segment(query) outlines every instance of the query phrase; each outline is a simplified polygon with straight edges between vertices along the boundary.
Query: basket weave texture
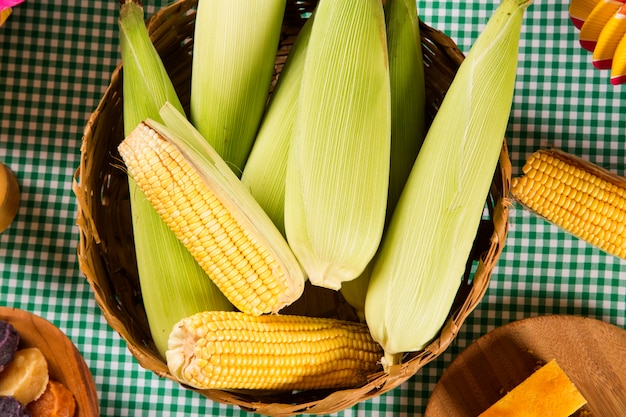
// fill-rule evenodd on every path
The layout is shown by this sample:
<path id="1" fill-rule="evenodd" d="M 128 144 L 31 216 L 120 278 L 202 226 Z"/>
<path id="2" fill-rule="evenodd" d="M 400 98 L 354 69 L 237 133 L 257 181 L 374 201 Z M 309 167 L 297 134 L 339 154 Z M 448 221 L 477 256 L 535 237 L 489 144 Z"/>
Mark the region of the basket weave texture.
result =
<path id="1" fill-rule="evenodd" d="M 163 377 L 173 379 L 153 344 L 141 296 L 133 240 L 127 177 L 120 164 L 117 146 L 123 140 L 122 91 L 123 72 L 121 64 L 113 73 L 109 86 L 86 126 L 82 142 L 80 165 L 76 171 L 72 186 L 78 202 L 77 221 L 80 233 L 78 252 L 79 264 L 109 325 L 124 338 L 130 351 L 142 367 Z M 369 375 L 367 385 L 350 389 L 295 392 L 196 390 L 213 401 L 235 405 L 252 412 L 276 416 L 289 416 L 301 413 L 320 414 L 333 413 L 393 389 L 416 374 L 419 369 L 439 356 L 454 339 L 467 316 L 474 310 L 486 291 L 492 271 L 504 246 L 508 223 L 507 198 L 510 186 L 511 168 L 505 140 L 487 201 L 488 214 L 481 222 L 463 281 L 449 316 L 438 337 L 424 350 L 407 354 L 402 363 L 388 374 L 381 372 Z M 154 14 L 148 21 L 148 29 L 185 107 L 189 104 L 191 61 L 196 0 L 179 0 Z M 433 119 L 463 57 L 453 40 L 420 21 L 425 68 L 428 124 Z M 276 60 L 275 82 L 279 75 L 288 51 L 304 21 L 306 12 L 312 11 L 316 2 L 287 0 L 281 43 Z M 316 301 L 316 290 L 309 286 L 305 292 L 307 308 L 310 314 L 343 317 L 344 304 L 337 293 L 319 292 L 325 296 Z"/>

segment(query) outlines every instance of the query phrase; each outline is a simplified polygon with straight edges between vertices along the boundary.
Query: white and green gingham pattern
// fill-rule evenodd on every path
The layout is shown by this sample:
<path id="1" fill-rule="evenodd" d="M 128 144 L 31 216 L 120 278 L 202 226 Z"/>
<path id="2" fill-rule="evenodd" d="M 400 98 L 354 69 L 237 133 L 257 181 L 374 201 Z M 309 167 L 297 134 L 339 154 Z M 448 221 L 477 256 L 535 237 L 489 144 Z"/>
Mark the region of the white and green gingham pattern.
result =
<path id="1" fill-rule="evenodd" d="M 229 406 L 213 403 L 139 367 L 118 335 L 108 327 L 77 265 L 78 230 L 75 225 L 76 203 L 71 187 L 72 176 L 78 165 L 83 128 L 102 95 L 119 60 L 117 41 L 117 1 L 79 1 L 25 0 L 0 29 L 0 160 L 16 173 L 22 192 L 21 206 L 13 224 L 0 237 L 0 304 L 24 309 L 47 318 L 61 328 L 81 351 L 95 378 L 102 416 L 247 416 L 251 414 Z M 498 326 L 522 318 L 542 314 L 568 314 L 590 316 L 626 328 L 626 262 L 607 255 L 515 205 L 511 209 L 509 238 L 486 295 L 447 352 L 397 389 L 334 415 L 341 416 L 419 416 L 424 412 L 430 393 L 446 366 L 475 339 Z M 529 154 L 544 145 L 554 145 L 626 176 L 626 86 L 610 86 L 608 73 L 593 69 L 589 53 L 578 46 L 578 32 L 569 22 L 567 1 L 550 2 L 537 0 L 527 11 L 521 40 L 518 78 L 507 138 L 515 177 Z M 417 1 L 422 20 L 452 37 L 466 53 L 497 5 L 497 1 L 479 0 L 451 1 Z M 168 1 L 145 1 L 148 14 L 165 5 Z"/>

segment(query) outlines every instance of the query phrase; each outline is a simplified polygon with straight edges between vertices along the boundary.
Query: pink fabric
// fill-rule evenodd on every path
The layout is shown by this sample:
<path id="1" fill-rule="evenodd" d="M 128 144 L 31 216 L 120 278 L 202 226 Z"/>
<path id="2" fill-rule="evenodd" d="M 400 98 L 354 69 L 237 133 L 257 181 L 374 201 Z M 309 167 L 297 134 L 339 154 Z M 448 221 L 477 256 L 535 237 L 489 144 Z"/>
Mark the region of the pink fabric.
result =
<path id="1" fill-rule="evenodd" d="M 0 0 L 0 10 L 11 7 L 15 6 L 23 2 L 25 0 Z"/>

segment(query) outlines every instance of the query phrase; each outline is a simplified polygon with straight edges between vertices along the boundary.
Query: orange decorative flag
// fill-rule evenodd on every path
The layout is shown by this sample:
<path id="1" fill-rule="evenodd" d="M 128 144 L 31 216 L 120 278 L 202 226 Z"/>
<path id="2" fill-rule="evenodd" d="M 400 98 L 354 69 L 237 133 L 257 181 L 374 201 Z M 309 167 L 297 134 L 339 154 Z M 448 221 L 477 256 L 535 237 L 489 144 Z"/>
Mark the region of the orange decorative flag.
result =
<path id="1" fill-rule="evenodd" d="M 575 27 L 580 30 L 579 41 L 582 48 L 592 53 L 592 63 L 595 68 L 602 70 L 611 70 L 610 80 L 611 84 L 616 85 L 626 83 L 626 0 L 571 0 L 569 10 L 570 20 Z"/>
<path id="2" fill-rule="evenodd" d="M 623 1 L 609 0 L 603 0 L 598 2 L 584 22 L 581 28 L 580 27 L 579 39 L 581 46 L 588 51 L 593 52 L 597 44 L 601 32 L 607 23 L 617 12 L 623 4 Z"/>
<path id="3" fill-rule="evenodd" d="M 626 33 L 626 2 L 619 9 L 607 22 L 602 29 L 600 33 L 593 53 L 592 60 L 594 66 L 599 69 L 611 69 L 615 53 L 618 45 Z"/>

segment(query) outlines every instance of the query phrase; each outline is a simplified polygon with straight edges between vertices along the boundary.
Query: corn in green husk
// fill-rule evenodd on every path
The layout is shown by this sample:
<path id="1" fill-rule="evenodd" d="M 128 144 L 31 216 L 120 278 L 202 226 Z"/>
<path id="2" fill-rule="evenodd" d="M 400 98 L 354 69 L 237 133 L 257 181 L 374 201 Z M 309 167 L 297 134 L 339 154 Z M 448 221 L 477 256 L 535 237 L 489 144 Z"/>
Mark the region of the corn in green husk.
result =
<path id="1" fill-rule="evenodd" d="M 459 287 L 482 215 L 492 179 L 499 157 L 510 112 L 515 83 L 519 40 L 524 11 L 531 0 L 503 0 L 472 47 L 457 73 L 429 130 L 392 217 L 373 267 L 365 305 L 366 320 L 373 336 L 385 349 L 384 365 L 388 367 L 400 363 L 403 353 L 422 349 L 437 335 L 448 315 Z"/>
<path id="2" fill-rule="evenodd" d="M 172 326 L 182 318 L 203 310 L 233 310 L 232 306 L 212 282 L 187 250 L 161 219 L 133 180 L 129 176 L 129 184 L 134 240 L 141 291 L 151 333 L 158 351 L 164 357 Z M 119 26 L 120 30 L 120 44 L 124 75 L 123 81 L 124 119 L 125 134 L 129 134 L 143 119 L 150 118 L 160 120 L 159 109 L 168 101 L 179 110 L 183 110 L 170 79 L 156 50 L 151 42 L 144 21 L 142 7 L 128 0 L 120 8 Z"/>
<path id="3" fill-rule="evenodd" d="M 237 0 L 221 1 L 203 0 L 198 3 L 195 26 L 191 88 L 190 120 L 239 177 L 241 174 L 253 144 L 265 107 L 272 77 L 286 3 L 286 0 Z"/>
<path id="4" fill-rule="evenodd" d="M 284 221 L 285 187 L 288 153 L 296 122 L 297 106 L 309 37 L 313 19 L 311 16 L 305 23 L 291 49 L 273 92 L 251 152 L 244 169 L 241 179 L 284 236 Z"/>
<path id="5" fill-rule="evenodd" d="M 290 147 L 285 192 L 285 229 L 288 241 L 313 284 L 339 290 L 342 281 L 353 280 L 361 274 L 376 251 L 384 228 L 389 176 L 390 140 L 390 92 L 384 18 L 382 3 L 376 0 L 357 0 L 349 2 L 321 0 L 316 7 L 304 68 L 294 137 Z"/>

